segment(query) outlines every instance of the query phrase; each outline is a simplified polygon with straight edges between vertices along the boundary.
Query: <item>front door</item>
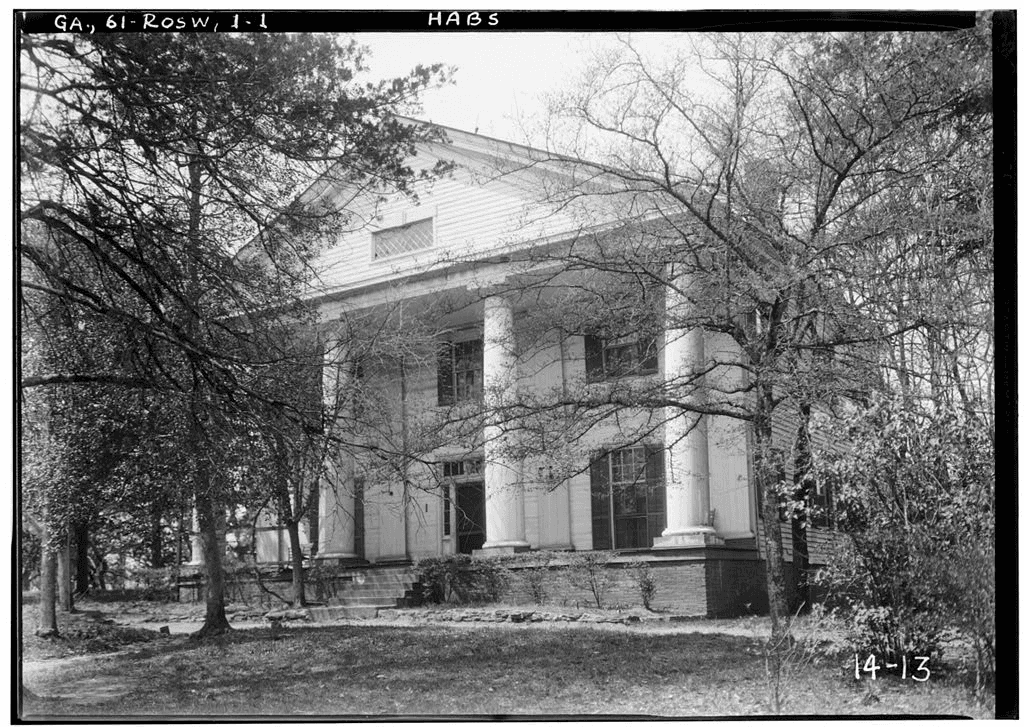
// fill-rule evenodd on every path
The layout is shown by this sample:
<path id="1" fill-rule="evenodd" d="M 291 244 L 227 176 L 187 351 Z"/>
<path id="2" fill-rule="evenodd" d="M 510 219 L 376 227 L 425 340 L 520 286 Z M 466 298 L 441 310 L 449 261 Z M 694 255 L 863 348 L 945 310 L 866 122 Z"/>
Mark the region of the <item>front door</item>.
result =
<path id="1" fill-rule="evenodd" d="M 456 526 L 458 553 L 471 554 L 474 550 L 482 548 L 486 538 L 485 527 L 485 497 L 484 482 L 460 482 L 456 487 Z"/>

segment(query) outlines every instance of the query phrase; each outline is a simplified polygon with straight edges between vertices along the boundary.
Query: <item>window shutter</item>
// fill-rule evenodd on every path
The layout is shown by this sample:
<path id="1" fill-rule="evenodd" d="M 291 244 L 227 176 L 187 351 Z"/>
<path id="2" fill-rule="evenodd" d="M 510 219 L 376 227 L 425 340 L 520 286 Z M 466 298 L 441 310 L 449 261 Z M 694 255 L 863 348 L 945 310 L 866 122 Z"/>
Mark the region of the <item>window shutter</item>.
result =
<path id="1" fill-rule="evenodd" d="M 612 548 L 610 529 L 610 505 L 608 467 L 608 454 L 603 452 L 597 452 L 592 456 L 590 467 L 591 490 L 593 550 L 608 550 Z"/>
<path id="2" fill-rule="evenodd" d="M 641 334 L 638 343 L 639 350 L 638 355 L 640 361 L 639 368 L 641 372 L 646 373 L 658 372 L 658 353 L 657 338 L 654 334 L 646 335 Z"/>
<path id="3" fill-rule="evenodd" d="M 438 406 L 447 406 L 454 403 L 454 371 L 453 344 L 449 341 L 441 341 L 438 351 L 437 382 Z"/>
<path id="4" fill-rule="evenodd" d="M 648 538 L 647 547 L 653 546 L 655 538 L 660 537 L 667 524 L 666 516 L 666 493 L 664 471 L 665 448 L 658 446 L 647 445 L 645 449 L 645 473 L 648 486 L 647 498 L 648 526 Z"/>
<path id="5" fill-rule="evenodd" d="M 584 336 L 585 354 L 586 374 L 588 382 L 603 378 L 603 342 L 600 337 L 588 334 Z"/>
<path id="6" fill-rule="evenodd" d="M 664 487 L 664 447 L 647 445 L 645 447 L 645 468 L 646 481 L 651 484 L 656 484 Z"/>

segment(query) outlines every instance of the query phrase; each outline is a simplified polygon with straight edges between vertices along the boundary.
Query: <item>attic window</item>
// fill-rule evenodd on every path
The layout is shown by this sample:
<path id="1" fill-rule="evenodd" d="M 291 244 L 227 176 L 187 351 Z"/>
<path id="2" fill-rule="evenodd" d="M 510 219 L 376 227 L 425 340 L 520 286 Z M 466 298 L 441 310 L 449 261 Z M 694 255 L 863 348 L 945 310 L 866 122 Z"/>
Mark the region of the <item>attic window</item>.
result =
<path id="1" fill-rule="evenodd" d="M 410 223 L 381 230 L 372 234 L 373 256 L 374 260 L 400 255 L 411 252 L 432 247 L 433 243 L 433 218 L 424 218 Z"/>

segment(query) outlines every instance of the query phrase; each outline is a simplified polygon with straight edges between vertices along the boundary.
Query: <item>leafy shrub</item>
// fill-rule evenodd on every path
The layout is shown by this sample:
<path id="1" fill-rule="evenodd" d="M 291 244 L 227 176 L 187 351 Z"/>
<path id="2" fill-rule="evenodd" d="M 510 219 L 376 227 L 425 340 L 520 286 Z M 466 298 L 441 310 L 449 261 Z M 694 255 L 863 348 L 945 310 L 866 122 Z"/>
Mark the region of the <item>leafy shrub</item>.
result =
<path id="1" fill-rule="evenodd" d="M 69 625 L 60 635 L 66 648 L 73 653 L 100 653 L 117 651 L 127 645 L 155 640 L 159 638 L 156 633 L 147 629 L 115 626 L 99 623 Z"/>
<path id="2" fill-rule="evenodd" d="M 636 587 L 642 603 L 645 609 L 651 610 L 651 604 L 656 594 L 657 588 L 652 570 L 646 561 L 638 561 L 630 565 L 630 573 L 631 579 Z"/>
<path id="3" fill-rule="evenodd" d="M 517 571 L 519 575 L 523 580 L 532 599 L 538 606 L 546 603 L 549 597 L 548 586 L 552 576 L 549 565 L 553 557 L 553 553 L 546 551 L 536 551 L 516 556 L 513 562 L 525 566 Z"/>
<path id="4" fill-rule="evenodd" d="M 19 563 L 21 567 L 21 590 L 28 590 L 33 587 L 33 582 L 38 581 L 41 557 L 41 540 L 39 536 L 29 530 L 21 528 L 21 550 Z"/>
<path id="5" fill-rule="evenodd" d="M 611 579 L 607 567 L 611 554 L 607 551 L 585 551 L 566 554 L 566 571 L 569 582 L 574 586 L 590 592 L 594 597 L 596 607 L 601 609 L 604 596 Z"/>
<path id="6" fill-rule="evenodd" d="M 481 603 L 492 602 L 499 599 L 503 593 L 507 577 L 507 569 L 498 559 L 484 558 L 473 559 L 464 553 L 420 560 L 416 568 L 424 588 L 424 595 L 427 602 L 439 604 L 451 602 L 468 603 Z"/>
<path id="7" fill-rule="evenodd" d="M 132 600 L 139 600 L 169 602 L 178 600 L 176 587 L 177 577 L 176 569 L 172 567 L 162 568 L 134 567 L 136 568 L 125 569 L 123 582 L 131 586 L 121 589 L 123 595 Z"/>
<path id="8" fill-rule="evenodd" d="M 314 600 L 321 603 L 326 602 L 331 598 L 337 596 L 347 579 L 348 569 L 342 566 L 332 565 L 327 565 L 320 561 L 313 559 L 310 566 L 306 572 L 306 585 Z"/>
<path id="9" fill-rule="evenodd" d="M 883 400 L 839 425 L 836 441 L 850 441 L 849 449 L 818 458 L 816 476 L 831 483 L 837 502 L 837 526 L 846 534 L 832 550 L 829 563 L 819 578 L 852 621 L 856 648 L 892 658 L 940 654 L 943 633 L 952 627 L 968 640 L 973 650 L 976 690 L 991 682 L 994 675 L 995 642 L 994 619 L 994 429 L 979 419 L 953 411 L 921 412 L 897 400 Z"/>

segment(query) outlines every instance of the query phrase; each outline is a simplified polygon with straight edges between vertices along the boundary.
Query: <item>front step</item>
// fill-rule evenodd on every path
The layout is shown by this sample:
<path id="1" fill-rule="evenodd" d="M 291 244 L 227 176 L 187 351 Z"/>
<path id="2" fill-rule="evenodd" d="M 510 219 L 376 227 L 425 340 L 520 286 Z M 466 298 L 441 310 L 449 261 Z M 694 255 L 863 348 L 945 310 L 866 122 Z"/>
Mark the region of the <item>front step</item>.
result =
<path id="1" fill-rule="evenodd" d="M 417 604 L 422 601 L 421 588 L 416 572 L 408 566 L 391 566 L 369 567 L 351 568 L 342 575 L 344 582 L 340 584 L 329 599 L 326 607 L 313 616 L 314 620 L 324 621 L 334 618 L 376 618 L 379 609 L 402 607 Z"/>
<path id="2" fill-rule="evenodd" d="M 395 605 L 385 606 L 359 605 L 338 606 L 330 605 L 319 607 L 312 607 L 308 609 L 311 619 L 315 622 L 328 622 L 341 619 L 376 619 L 380 610 L 395 609 Z"/>
<path id="3" fill-rule="evenodd" d="M 390 607 L 395 608 L 397 600 L 404 600 L 394 596 L 367 596 L 359 595 L 357 596 L 348 596 L 332 597 L 329 601 L 330 606 L 348 607 L 363 606 Z"/>

